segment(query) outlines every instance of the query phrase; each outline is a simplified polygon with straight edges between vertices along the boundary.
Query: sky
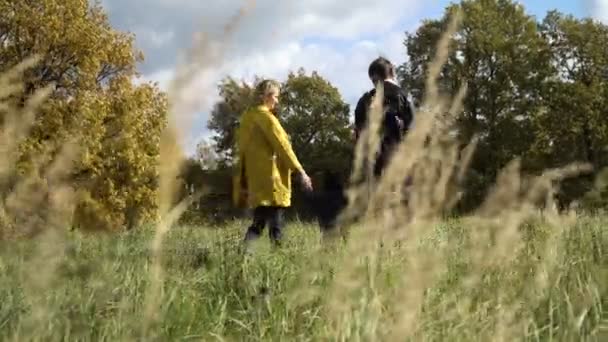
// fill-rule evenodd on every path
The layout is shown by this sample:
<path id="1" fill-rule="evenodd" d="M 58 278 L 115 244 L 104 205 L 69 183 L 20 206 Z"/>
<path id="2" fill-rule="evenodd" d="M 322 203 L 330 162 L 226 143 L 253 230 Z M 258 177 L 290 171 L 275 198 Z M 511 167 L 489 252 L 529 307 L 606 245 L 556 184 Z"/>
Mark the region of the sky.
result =
<path id="1" fill-rule="evenodd" d="M 188 81 L 188 89 L 177 102 L 180 106 L 172 107 L 172 115 L 178 117 L 183 142 L 187 151 L 192 153 L 196 143 L 210 134 L 206 127 L 212 104 L 219 100 L 217 85 L 222 78 L 230 76 L 250 82 L 254 75 L 284 80 L 290 72 L 302 67 L 308 72 L 315 70 L 337 87 L 344 99 L 353 109 L 359 96 L 371 87 L 367 74 L 367 66 L 376 57 L 382 55 L 399 65 L 406 60 L 406 52 L 403 45 L 404 33 L 414 31 L 423 19 L 439 18 L 450 1 L 442 0 L 281 0 L 101 0 L 113 26 L 120 30 L 133 32 L 136 37 L 136 46 L 144 52 L 145 60 L 139 67 L 142 81 L 153 80 L 167 91 L 187 53 L 201 37 L 206 38 L 203 51 L 196 53 L 194 62 L 199 64 L 193 69 L 184 69 L 179 75 Z M 608 0 L 522 0 L 527 12 L 541 19 L 550 8 L 580 17 L 593 16 L 608 23 Z"/>

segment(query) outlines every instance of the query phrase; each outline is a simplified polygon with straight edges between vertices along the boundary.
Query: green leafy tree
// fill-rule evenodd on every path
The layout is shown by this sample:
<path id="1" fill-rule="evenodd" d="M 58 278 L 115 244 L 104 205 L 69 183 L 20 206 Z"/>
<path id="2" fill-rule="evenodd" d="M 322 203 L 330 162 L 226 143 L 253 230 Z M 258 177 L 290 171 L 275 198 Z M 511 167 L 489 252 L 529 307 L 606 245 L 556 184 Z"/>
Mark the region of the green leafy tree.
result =
<path id="1" fill-rule="evenodd" d="M 351 160 L 351 153 L 353 149 L 352 130 L 349 120 L 350 107 L 343 100 L 338 90 L 315 71 L 308 76 L 303 68 L 296 73 L 290 73 L 282 88 L 281 101 L 279 112 L 286 130 L 290 136 L 294 148 L 303 164 L 311 174 L 327 170 L 340 173 L 348 172 Z"/>
<path id="2" fill-rule="evenodd" d="M 399 70 L 403 85 L 410 90 L 418 102 L 423 95 L 428 63 L 435 54 L 436 44 L 455 10 L 461 10 L 463 19 L 459 29 L 451 40 L 451 56 L 441 72 L 440 83 L 442 91 L 455 94 L 465 82 L 468 90 L 464 103 L 464 109 L 457 118 L 456 127 L 463 144 L 468 142 L 476 135 L 479 139 L 478 149 L 472 165 L 471 184 L 467 187 L 470 205 L 474 205 L 483 195 L 484 188 L 494 180 L 498 171 L 515 157 L 525 155 L 534 141 L 533 124 L 533 114 L 542 109 L 543 89 L 544 80 L 552 74 L 549 46 L 539 33 L 535 18 L 525 13 L 524 7 L 511 0 L 467 0 L 450 5 L 441 19 L 427 21 L 413 34 L 407 34 L 404 42 L 410 59 L 401 66 Z"/>
<path id="3" fill-rule="evenodd" d="M 530 152 L 538 161 L 538 167 L 558 167 L 575 162 L 583 162 L 591 164 L 596 172 L 570 180 L 564 184 L 564 191 L 562 195 L 568 201 L 581 196 L 593 186 L 595 176 L 608 164 L 608 26 L 591 19 L 579 19 L 553 11 L 547 14 L 540 26 L 542 34 L 550 45 L 552 56 L 551 62 L 555 70 L 554 77 L 547 81 L 544 99 L 545 108 L 535 117 L 535 144 Z"/>
<path id="4" fill-rule="evenodd" d="M 221 100 L 214 105 L 207 126 L 216 135 L 212 138 L 220 164 L 229 166 L 234 157 L 235 132 L 240 115 L 250 106 L 254 103 L 254 93 L 255 85 L 261 80 L 256 77 L 252 86 L 244 82 L 239 82 L 232 77 L 228 77 L 219 84 L 219 93 Z"/>

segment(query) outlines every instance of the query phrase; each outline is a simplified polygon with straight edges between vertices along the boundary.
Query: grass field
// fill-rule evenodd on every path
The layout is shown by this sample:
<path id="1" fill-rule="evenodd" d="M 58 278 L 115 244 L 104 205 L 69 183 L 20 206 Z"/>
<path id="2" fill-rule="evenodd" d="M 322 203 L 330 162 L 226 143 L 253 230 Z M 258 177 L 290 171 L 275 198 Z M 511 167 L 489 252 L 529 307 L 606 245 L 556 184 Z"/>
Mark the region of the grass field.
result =
<path id="1" fill-rule="evenodd" d="M 265 237 L 250 257 L 240 253 L 240 243 L 245 222 L 216 229 L 185 227 L 171 230 L 164 245 L 163 266 L 165 274 L 157 317 L 146 313 L 147 290 L 150 284 L 150 243 L 154 231 L 146 230 L 102 237 L 73 234 L 61 239 L 45 236 L 36 241 L 4 243 L 0 249 L 0 340 L 94 340 L 115 341 L 145 338 L 155 340 L 342 340 L 357 341 L 388 340 L 481 341 L 521 339 L 539 341 L 606 340 L 608 332 L 608 219 L 588 216 L 573 224 L 554 227 L 538 222 L 530 222 L 520 228 L 522 244 L 515 250 L 499 251 L 501 242 L 497 240 L 494 247 L 482 246 L 464 221 L 447 222 L 434 226 L 420 241 L 387 242 L 365 252 L 339 242 L 321 243 L 316 226 L 292 224 L 287 231 L 287 244 L 280 250 L 272 250 Z M 354 231 L 350 238 L 356 241 L 358 232 Z"/>
<path id="2" fill-rule="evenodd" d="M 69 184 L 72 154 L 69 143 L 49 166 L 22 178 L 14 167 L 20 140 L 34 121 L 34 113 L 15 111 L 0 134 L 7 147 L 0 150 L 0 193 L 0 306 L 0 341 L 171 341 L 175 340 L 278 341 L 608 341 L 608 216 L 557 216 L 548 209 L 543 217 L 535 214 L 541 201 L 549 209 L 556 181 L 578 174 L 579 166 L 549 171 L 535 179 L 521 179 L 517 160 L 497 176 L 497 185 L 472 216 L 446 221 L 437 221 L 456 203 L 474 150 L 475 141 L 463 149 L 461 142 L 446 138 L 466 93 L 464 86 L 452 100 L 441 95 L 436 81 L 448 56 L 449 36 L 455 32 L 455 19 L 438 43 L 436 59 L 429 66 L 429 78 L 418 121 L 396 152 L 403 157 L 390 164 L 372 193 L 364 185 L 350 192 L 348 213 L 365 218 L 362 225 L 351 230 L 346 244 L 336 240 L 321 242 L 316 225 L 292 224 L 287 229 L 285 247 L 273 251 L 265 238 L 250 256 L 240 252 L 246 221 L 220 227 L 170 227 L 188 205 L 186 198 L 174 207 L 180 159 L 176 129 L 167 127 L 160 138 L 157 225 L 108 234 L 85 235 L 81 230 L 71 230 L 77 185 Z M 380 100 L 370 107 L 370 129 L 356 146 L 353 179 L 360 179 L 365 160 L 371 160 L 380 141 L 372 133 L 379 124 L 382 111 Z M 189 81 L 180 79 L 171 98 L 178 102 Z M 400 191 L 406 175 L 413 174 L 413 184 L 404 192 Z M 10 95 L 10 79 L 0 78 L 0 88 Z M 31 239 L 12 239 L 13 235 L 26 236 Z"/>

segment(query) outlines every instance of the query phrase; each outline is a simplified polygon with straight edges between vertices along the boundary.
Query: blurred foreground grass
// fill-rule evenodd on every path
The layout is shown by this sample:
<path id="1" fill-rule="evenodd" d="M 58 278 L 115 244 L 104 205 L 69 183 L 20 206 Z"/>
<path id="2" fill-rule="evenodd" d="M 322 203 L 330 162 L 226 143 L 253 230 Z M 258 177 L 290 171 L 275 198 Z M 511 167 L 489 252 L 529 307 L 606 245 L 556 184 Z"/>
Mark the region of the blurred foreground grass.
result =
<path id="1" fill-rule="evenodd" d="M 432 287 L 426 289 L 421 308 L 404 301 L 398 295 L 406 287 L 415 288 L 415 278 L 409 276 L 403 267 L 408 261 L 401 252 L 407 242 L 388 243 L 377 249 L 376 257 L 352 255 L 341 243 L 321 244 L 316 226 L 292 224 L 286 232 L 287 244 L 281 251 L 270 250 L 266 235 L 252 257 L 240 254 L 240 243 L 246 223 L 237 223 L 218 229 L 183 227 L 171 231 L 165 244 L 163 261 L 166 277 L 162 290 L 160 321 L 151 328 L 157 340 L 388 340 L 397 321 L 396 316 L 414 312 L 419 315 L 412 333 L 414 340 L 484 341 L 504 339 L 499 329 L 509 318 L 525 327 L 515 334 L 525 340 L 608 340 L 608 218 L 585 217 L 549 244 L 550 253 L 539 253 L 538 249 L 552 234 L 550 226 L 537 222 L 523 225 L 524 248 L 504 264 L 482 269 L 470 261 L 474 253 L 466 223 L 459 221 L 444 222 L 433 229 L 418 248 L 445 248 L 444 270 Z M 53 275 L 42 280 L 35 277 L 44 272 L 44 264 L 37 263 L 35 258 L 45 240 L 0 243 L 0 340 L 98 340 L 112 341 L 140 339 L 150 262 L 149 246 L 154 231 L 142 230 L 120 235 L 86 236 L 71 232 Z M 332 289 L 343 286 L 350 309 L 340 313 L 332 310 Z M 335 276 L 348 263 L 357 267 L 355 285 L 340 282 Z M 483 280 L 472 287 L 463 285 L 472 273 Z M 506 317 L 505 305 L 515 309 L 512 315 Z M 534 286 L 540 280 L 550 282 L 546 287 Z M 538 260 L 549 254 L 553 260 Z M 425 260 L 408 260 L 423 265 Z"/>

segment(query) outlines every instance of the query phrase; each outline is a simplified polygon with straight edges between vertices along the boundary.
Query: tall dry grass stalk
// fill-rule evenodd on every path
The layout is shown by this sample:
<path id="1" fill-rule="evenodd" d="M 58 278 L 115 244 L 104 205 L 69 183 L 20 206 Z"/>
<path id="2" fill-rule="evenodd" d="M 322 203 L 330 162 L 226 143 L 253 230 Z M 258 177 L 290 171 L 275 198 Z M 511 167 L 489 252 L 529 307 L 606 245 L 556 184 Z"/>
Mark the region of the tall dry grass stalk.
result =
<path id="1" fill-rule="evenodd" d="M 187 209 L 190 204 L 204 193 L 205 189 L 200 190 L 175 205 L 179 187 L 178 176 L 185 159 L 185 154 L 182 148 L 185 142 L 182 138 L 188 136 L 192 118 L 189 114 L 196 112 L 207 104 L 208 97 L 204 94 L 210 94 L 215 91 L 214 85 L 200 86 L 200 81 L 208 78 L 210 74 L 221 65 L 227 46 L 226 42 L 236 30 L 238 23 L 255 4 L 255 0 L 248 0 L 235 16 L 225 26 L 223 32 L 224 39 L 213 41 L 201 33 L 195 35 L 192 47 L 185 56 L 184 60 L 178 63 L 175 74 L 168 91 L 169 99 L 169 113 L 168 124 L 161 137 L 159 169 L 160 184 L 159 193 L 159 219 L 151 246 L 152 258 L 150 286 L 147 296 L 145 313 L 142 328 L 143 336 L 151 337 L 155 332 L 154 328 L 159 321 L 161 308 L 163 275 L 162 264 L 162 247 L 164 238 L 171 227 Z"/>
<path id="2" fill-rule="evenodd" d="M 372 303 L 384 300 L 399 304 L 389 306 L 394 311 L 387 315 L 380 307 L 370 311 L 366 319 L 377 323 L 365 335 L 366 339 L 385 338 L 389 340 L 424 339 L 418 332 L 423 330 L 421 316 L 427 290 L 444 274 L 451 249 L 448 242 L 430 247 L 424 242 L 449 210 L 456 205 L 462 192 L 462 185 L 475 150 L 475 138 L 462 150 L 458 139 L 449 134 L 455 127 L 451 124 L 462 109 L 466 91 L 466 84 L 452 98 L 439 92 L 438 81 L 440 72 L 450 53 L 450 41 L 460 22 L 461 14 L 456 12 L 438 43 L 437 54 L 428 69 L 425 96 L 415 119 L 415 125 L 395 151 L 393 158 L 380 179 L 371 179 L 371 165 L 375 158 L 380 140 L 378 133 L 382 112 L 382 86 L 378 84 L 376 97 L 369 110 L 369 123 L 357 146 L 354 168 L 348 193 L 349 205 L 340 217 L 344 226 L 356 221 L 355 227 L 349 229 L 348 250 L 336 278 L 327 308 L 335 329 L 330 332 L 331 337 L 343 340 L 362 337 L 351 335 L 352 314 L 358 304 L 351 296 L 370 280 L 361 274 L 374 273 L 373 269 L 362 272 L 362 265 L 351 256 L 366 257 L 368 267 L 373 267 L 384 246 L 390 246 L 402 240 L 405 258 L 398 292 L 390 294 L 391 298 L 384 298 L 381 289 L 372 289 L 378 296 Z M 459 284 L 472 294 L 483 286 L 481 276 L 489 269 L 507 268 L 525 245 L 521 227 L 526 220 L 536 217 L 538 204 L 543 202 L 550 208 L 556 186 L 561 180 L 590 170 L 590 165 L 573 165 L 557 170 L 550 170 L 538 177 L 522 177 L 520 170 L 520 162 L 516 159 L 500 173 L 495 185 L 481 206 L 474 214 L 463 218 L 470 237 L 468 247 L 476 272 Z M 549 285 L 544 277 L 555 266 L 550 255 L 555 252 L 553 243 L 576 218 L 573 214 L 560 215 L 549 211 L 544 217 L 555 229 L 546 242 L 541 260 L 535 267 L 538 272 L 537 281 L 528 291 L 538 291 Z M 484 336 L 489 340 L 511 340 L 523 332 L 522 320 L 515 319 L 519 303 L 506 302 L 507 295 L 497 294 L 502 320 Z M 446 309 L 445 316 L 464 315 L 474 309 L 472 298 L 448 298 L 453 307 Z M 413 177 L 413 184 L 407 185 L 407 176 Z"/>
<path id="3" fill-rule="evenodd" d="M 23 236 L 36 237 L 40 243 L 36 253 L 29 262 L 30 267 L 41 271 L 33 272 L 24 269 L 24 283 L 33 308 L 30 323 L 25 325 L 32 328 L 27 336 L 36 336 L 36 326 L 41 326 L 47 311 L 42 303 L 47 286 L 51 283 L 65 247 L 65 233 L 70 226 L 75 203 L 73 190 L 66 180 L 72 168 L 71 161 L 78 151 L 76 142 L 65 142 L 59 153 L 53 158 L 51 151 L 55 146 L 46 146 L 32 159 L 28 174 L 18 174 L 16 166 L 19 155 L 19 145 L 27 136 L 34 122 L 37 109 L 49 96 L 53 89 L 53 84 L 38 91 L 27 100 L 22 109 L 16 106 L 13 100 L 21 95 L 23 88 L 20 78 L 27 69 L 36 65 L 38 58 L 31 58 L 18 65 L 0 77 L 0 108 L 3 120 L 0 133 L 0 234 L 1 239 Z M 161 251 L 165 235 L 192 201 L 202 194 L 204 189 L 176 204 L 179 184 L 177 178 L 185 158 L 183 137 L 187 136 L 193 118 L 189 115 L 204 106 L 209 97 L 200 94 L 209 94 L 216 89 L 211 83 L 203 90 L 197 82 L 205 78 L 221 64 L 226 48 L 225 39 L 209 40 L 203 34 L 195 37 L 193 47 L 186 56 L 186 60 L 179 64 L 169 90 L 170 106 L 168 122 L 161 138 L 159 169 L 158 218 L 154 238 L 151 245 L 152 254 L 151 277 L 142 324 L 142 335 L 151 337 L 160 317 L 163 278 Z M 245 5 L 224 28 L 224 38 L 229 39 L 242 19 L 256 2 L 248 0 Z M 16 332 L 16 338 L 25 337 Z"/>
<path id="4" fill-rule="evenodd" d="M 32 238 L 37 245 L 36 249 L 23 264 L 21 273 L 23 288 L 32 311 L 24 323 L 22 331 L 15 332 L 15 338 L 19 340 L 37 336 L 37 332 L 44 326 L 48 315 L 52 310 L 46 296 L 46 291 L 56 279 L 58 266 L 65 250 L 66 233 L 72 222 L 72 216 L 75 204 L 74 190 L 71 186 L 69 177 L 78 151 L 77 139 L 62 142 L 57 153 L 53 153 L 54 146 L 44 146 L 41 152 L 32 156 L 30 160 L 22 160 L 20 148 L 34 124 L 37 111 L 51 94 L 54 87 L 53 83 L 31 94 L 24 94 L 22 77 L 25 72 L 36 65 L 39 59 L 36 55 L 24 61 L 0 76 L 0 109 L 3 120 L 0 127 L 0 238 L 5 239 Z M 27 168 L 18 168 L 19 162 L 28 164 Z M 21 98 L 26 99 L 21 105 Z"/>

